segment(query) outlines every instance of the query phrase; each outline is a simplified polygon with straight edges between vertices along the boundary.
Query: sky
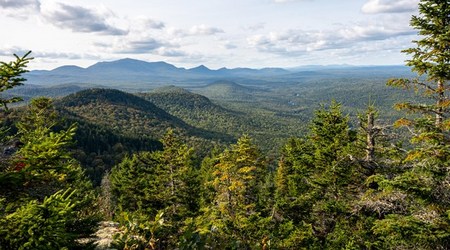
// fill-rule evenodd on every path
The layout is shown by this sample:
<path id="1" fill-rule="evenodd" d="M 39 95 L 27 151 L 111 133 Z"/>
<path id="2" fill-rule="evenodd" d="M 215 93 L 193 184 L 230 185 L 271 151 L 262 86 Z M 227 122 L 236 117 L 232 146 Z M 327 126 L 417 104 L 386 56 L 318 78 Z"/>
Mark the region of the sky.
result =
<path id="1" fill-rule="evenodd" d="M 362 65 L 402 65 L 408 57 L 400 51 L 413 46 L 412 40 L 417 39 L 417 32 L 408 25 L 412 15 L 417 15 L 418 0 L 0 0 L 0 61 L 11 61 L 14 53 L 21 55 L 30 50 L 35 59 L 29 64 L 29 69 L 51 69 L 64 65 L 74 65 L 86 67 L 100 61 L 110 61 L 125 58 L 131 58 L 148 61 L 165 61 L 179 67 L 189 68 L 204 65 L 212 69 L 244 67 L 256 68 L 273 67 L 287 68 L 308 65 L 334 65 L 339 64 Z"/>

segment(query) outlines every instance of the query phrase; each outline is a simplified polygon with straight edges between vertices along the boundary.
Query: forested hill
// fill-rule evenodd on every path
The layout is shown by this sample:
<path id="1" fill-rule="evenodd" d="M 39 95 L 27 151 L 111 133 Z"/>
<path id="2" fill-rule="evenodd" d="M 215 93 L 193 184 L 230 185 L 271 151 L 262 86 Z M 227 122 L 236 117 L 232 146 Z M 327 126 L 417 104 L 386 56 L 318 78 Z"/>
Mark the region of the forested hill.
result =
<path id="1" fill-rule="evenodd" d="M 139 93 L 138 95 L 145 99 L 150 101 L 171 114 L 182 119 L 189 124 L 203 129 L 215 131 L 232 135 L 238 136 L 243 133 L 251 131 L 251 124 L 247 121 L 246 121 L 244 113 L 227 109 L 214 103 L 205 96 L 193 93 L 181 88 L 173 86 L 155 89 L 156 90 L 146 93 Z"/>
<path id="2" fill-rule="evenodd" d="M 228 100 L 232 101 L 233 100 L 246 100 L 251 99 L 253 95 L 263 92 L 262 89 L 254 88 L 255 87 L 246 86 L 239 84 L 233 81 L 223 80 L 215 81 L 205 86 L 193 88 L 194 91 L 201 94 L 213 99 Z"/>
<path id="3" fill-rule="evenodd" d="M 149 102 L 133 95 L 118 90 L 106 89 L 89 89 L 68 96 L 60 100 L 57 104 L 73 114 L 92 123 L 107 127 L 117 132 L 129 135 L 144 137 L 152 137 L 157 138 L 167 127 L 174 127 L 185 130 L 189 127 L 185 123 Z"/>
<path id="4" fill-rule="evenodd" d="M 198 129 L 186 123 L 182 120 L 168 113 L 151 102 L 132 94 L 126 93 L 118 90 L 108 89 L 89 89 L 68 96 L 63 98 L 57 102 L 57 106 L 68 112 L 67 113 L 90 122 L 110 129 L 118 133 L 132 137 L 147 138 L 160 138 L 169 127 L 190 136 L 203 137 L 208 139 L 222 137 L 221 135 Z"/>
<path id="5" fill-rule="evenodd" d="M 173 129 L 184 135 L 199 150 L 198 155 L 205 155 L 213 142 L 231 143 L 236 138 L 228 134 L 196 127 L 185 122 L 181 119 L 168 113 L 151 102 L 135 95 L 112 89 L 88 89 L 67 96 L 56 101 L 55 105 L 65 119 L 67 127 L 75 121 L 79 126 L 75 136 L 76 146 L 75 156 L 85 167 L 89 175 L 95 184 L 99 184 L 104 171 L 109 169 L 116 164 L 127 154 L 143 150 L 154 150 L 162 147 L 159 140 L 168 129 Z"/>

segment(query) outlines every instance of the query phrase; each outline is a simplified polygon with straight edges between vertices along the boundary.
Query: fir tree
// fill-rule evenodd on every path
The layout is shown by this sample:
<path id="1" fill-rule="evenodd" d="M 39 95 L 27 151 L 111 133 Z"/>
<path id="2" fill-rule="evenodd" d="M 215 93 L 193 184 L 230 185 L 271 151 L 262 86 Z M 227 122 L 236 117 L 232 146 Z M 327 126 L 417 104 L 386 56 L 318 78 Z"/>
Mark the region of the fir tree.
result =
<path id="1" fill-rule="evenodd" d="M 26 68 L 28 64 L 33 58 L 29 57 L 31 50 L 21 57 L 15 54 L 13 56 L 17 59 L 8 63 L 4 62 L 0 62 L 0 92 L 3 92 L 9 89 L 13 88 L 17 86 L 23 85 L 26 80 L 22 75 L 28 71 Z M 19 97 L 14 97 L 12 98 L 0 98 L 0 106 L 3 106 L 7 111 L 8 109 L 7 104 L 18 102 L 23 100 Z"/>
<path id="2" fill-rule="evenodd" d="M 376 176 L 380 185 L 378 192 L 374 191 L 371 196 L 372 211 L 377 213 L 380 219 L 374 222 L 373 232 L 378 238 L 377 245 L 382 248 L 402 247 L 407 248 L 417 247 L 423 249 L 444 249 L 450 245 L 449 217 L 450 195 L 448 185 L 450 178 L 449 174 L 450 152 L 450 131 L 448 86 L 450 77 L 450 2 L 446 0 L 421 0 L 419 4 L 419 15 L 411 18 L 411 26 L 418 30 L 420 40 L 414 41 L 417 47 L 402 51 L 413 56 L 407 63 L 420 77 L 416 79 L 392 79 L 387 84 L 407 88 L 413 88 L 425 96 L 431 98 L 431 102 L 423 103 L 414 103 L 410 102 L 398 104 L 398 108 L 406 109 L 423 115 L 416 119 L 401 119 L 396 122 L 396 126 L 407 126 L 412 133 L 411 141 L 414 147 L 408 150 L 407 154 L 401 163 L 402 169 L 399 174 L 391 178 Z M 374 201 L 382 205 L 381 201 L 386 202 L 382 206 L 374 206 Z"/>
<path id="3" fill-rule="evenodd" d="M 68 130 L 54 131 L 54 127 L 57 123 L 57 117 L 48 98 L 34 99 L 24 114 L 21 122 L 17 125 L 19 139 L 23 145 L 13 156 L 10 161 L 10 167 L 4 172 L 0 174 L 0 179 L 7 177 L 14 177 L 7 188 L 3 189 L 1 193 L 9 204 L 4 216 L 0 220 L 2 227 L 0 234 L 4 240 L 0 243 L 7 248 L 30 249 L 40 249 L 74 247 L 78 245 L 77 239 L 89 236 L 93 231 L 99 218 L 94 206 L 95 196 L 90 182 L 86 179 L 80 166 L 70 155 L 66 147 L 71 144 L 76 127 L 72 126 Z M 23 219 L 28 217 L 28 221 Z"/>
<path id="4" fill-rule="evenodd" d="M 260 230 L 261 223 L 265 223 L 257 207 L 258 199 L 258 190 L 262 183 L 266 171 L 266 167 L 258 149 L 251 143 L 251 139 L 247 136 L 243 136 L 229 149 L 224 151 L 219 157 L 219 162 L 215 165 L 214 178 L 213 182 L 215 191 L 214 204 L 211 210 L 213 214 L 211 220 L 213 234 L 220 234 L 217 236 L 225 241 L 228 246 L 232 246 L 240 248 L 253 247 L 263 243 L 264 236 L 264 232 Z M 213 232 L 218 230 L 218 233 Z"/>
<path id="5" fill-rule="evenodd" d="M 185 220 L 194 215 L 198 210 L 198 201 L 199 185 L 196 170 L 193 165 L 193 150 L 183 143 L 173 131 L 169 130 L 162 139 L 163 151 L 141 152 L 123 160 L 118 166 L 114 167 L 110 175 L 111 181 L 111 190 L 118 206 L 118 219 L 123 221 L 122 226 L 126 227 L 130 223 L 136 223 L 145 228 L 146 223 L 159 215 L 164 221 L 164 227 L 159 227 L 155 232 L 151 232 L 152 238 L 159 238 L 159 247 L 164 248 L 176 246 L 176 238 L 180 236 Z M 151 233 L 141 229 L 142 236 Z"/>

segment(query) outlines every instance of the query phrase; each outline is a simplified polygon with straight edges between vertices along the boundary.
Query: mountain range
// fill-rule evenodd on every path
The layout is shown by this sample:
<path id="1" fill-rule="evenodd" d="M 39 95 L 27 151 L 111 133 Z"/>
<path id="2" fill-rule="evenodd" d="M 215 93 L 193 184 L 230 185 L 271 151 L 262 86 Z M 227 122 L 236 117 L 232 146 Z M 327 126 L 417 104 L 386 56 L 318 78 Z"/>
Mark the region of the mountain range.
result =
<path id="1" fill-rule="evenodd" d="M 25 75 L 29 84 L 52 85 L 56 84 L 89 83 L 93 83 L 101 85 L 119 85 L 125 83 L 130 84 L 157 83 L 178 82 L 184 82 L 204 80 L 210 81 L 215 79 L 234 78 L 247 78 L 285 75 L 292 72 L 279 68 L 267 68 L 261 69 L 239 68 L 231 69 L 223 68 L 215 70 L 210 69 L 203 65 L 191 69 L 181 68 L 165 62 L 147 62 L 128 58 L 115 61 L 107 62 L 99 62 L 86 68 L 75 66 L 63 66 L 50 70 L 34 70 Z"/>
<path id="2" fill-rule="evenodd" d="M 25 76 L 27 83 L 38 85 L 85 84 L 90 86 L 119 88 L 126 90 L 147 90 L 150 84 L 154 87 L 170 84 L 180 85 L 193 84 L 207 84 L 214 81 L 223 80 L 239 81 L 245 79 L 246 82 L 289 81 L 300 78 L 309 77 L 332 77 L 346 75 L 360 75 L 358 76 L 370 75 L 389 74 L 395 76 L 407 74 L 409 69 L 403 66 L 372 66 L 360 67 L 344 65 L 320 66 L 307 66 L 289 69 L 277 68 L 264 68 L 260 69 L 242 68 L 235 68 L 231 69 L 225 68 L 214 70 L 202 65 L 188 69 L 180 67 L 164 62 L 149 62 L 126 58 L 114 61 L 106 62 L 99 62 L 86 68 L 68 65 L 59 67 L 52 70 L 35 70 L 27 73 Z"/>

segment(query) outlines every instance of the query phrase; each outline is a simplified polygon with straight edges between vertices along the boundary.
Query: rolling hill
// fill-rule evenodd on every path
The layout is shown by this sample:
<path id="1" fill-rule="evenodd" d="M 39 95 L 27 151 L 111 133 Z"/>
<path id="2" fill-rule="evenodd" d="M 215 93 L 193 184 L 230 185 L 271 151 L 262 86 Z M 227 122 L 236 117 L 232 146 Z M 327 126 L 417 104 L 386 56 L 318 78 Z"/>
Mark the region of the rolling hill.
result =
<path id="1" fill-rule="evenodd" d="M 112 89 L 89 89 L 72 94 L 63 98 L 57 102 L 57 106 L 69 115 L 96 125 L 107 128 L 116 133 L 133 138 L 145 138 L 158 139 L 170 128 L 178 130 L 188 135 L 205 139 L 216 139 L 229 138 L 229 136 L 216 134 L 211 132 L 199 129 L 187 124 L 180 119 L 168 113 L 150 102 L 135 95 Z"/>

